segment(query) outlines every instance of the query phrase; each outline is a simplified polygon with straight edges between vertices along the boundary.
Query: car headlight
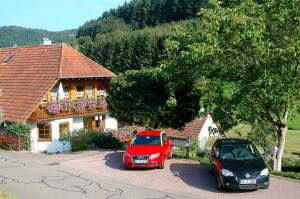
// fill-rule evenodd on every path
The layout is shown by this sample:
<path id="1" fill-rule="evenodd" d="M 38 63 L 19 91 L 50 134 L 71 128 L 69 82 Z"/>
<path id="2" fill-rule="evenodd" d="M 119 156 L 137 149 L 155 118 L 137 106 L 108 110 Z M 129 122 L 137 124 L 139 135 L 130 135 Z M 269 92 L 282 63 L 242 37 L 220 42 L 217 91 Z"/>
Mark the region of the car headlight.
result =
<path id="1" fill-rule="evenodd" d="M 226 177 L 230 176 L 234 176 L 232 172 L 226 169 L 222 169 L 222 175 Z"/>
<path id="2" fill-rule="evenodd" d="M 149 159 L 154 159 L 159 157 L 160 155 L 160 153 L 156 153 L 151 155 L 150 155 Z"/>
<path id="3" fill-rule="evenodd" d="M 130 157 L 132 156 L 128 153 L 126 152 L 125 151 L 123 155 L 124 159 L 126 157 Z"/>
<path id="4" fill-rule="evenodd" d="M 263 169 L 260 173 L 260 176 L 268 176 L 269 175 L 269 171 L 268 168 Z"/>

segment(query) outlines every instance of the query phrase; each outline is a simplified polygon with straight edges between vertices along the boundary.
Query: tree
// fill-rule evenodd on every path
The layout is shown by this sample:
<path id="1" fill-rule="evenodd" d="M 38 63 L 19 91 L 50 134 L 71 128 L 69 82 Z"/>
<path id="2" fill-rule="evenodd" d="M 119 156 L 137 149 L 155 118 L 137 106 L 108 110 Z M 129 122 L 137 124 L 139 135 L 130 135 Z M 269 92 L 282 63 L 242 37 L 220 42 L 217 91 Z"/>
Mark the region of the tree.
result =
<path id="1" fill-rule="evenodd" d="M 197 93 L 193 95 L 187 95 L 187 91 L 192 89 L 192 84 L 181 85 L 174 90 L 173 97 L 169 97 L 168 89 L 166 89 L 167 83 L 165 78 L 161 74 L 161 69 L 158 68 L 154 69 L 146 69 L 139 71 L 130 71 L 113 79 L 110 89 L 108 99 L 109 109 L 113 117 L 117 118 L 121 122 L 128 124 L 142 125 L 148 128 L 170 127 L 177 128 L 183 127 L 187 121 L 191 121 L 198 114 L 199 106 L 199 97 Z M 177 105 L 173 104 L 175 96 L 179 104 Z"/>
<path id="2" fill-rule="evenodd" d="M 198 92 L 202 93 L 200 103 L 219 125 L 222 133 L 226 133 L 232 127 L 240 123 L 267 123 L 276 129 L 278 144 L 278 151 L 275 157 L 275 170 L 280 172 L 287 128 L 288 114 L 299 102 L 300 79 L 299 75 L 300 35 L 300 2 L 296 0 L 285 0 L 281 1 L 267 0 L 262 4 L 250 0 L 246 0 L 236 5 L 227 7 L 223 6 L 221 2 L 216 0 L 211 0 L 207 9 L 202 10 L 196 23 L 190 23 L 188 31 L 179 30 L 168 40 L 168 48 L 172 57 L 166 68 L 170 71 L 171 75 L 170 81 L 173 89 L 177 86 L 176 82 L 180 79 L 176 72 L 189 69 L 191 76 L 198 85 L 190 93 Z"/>

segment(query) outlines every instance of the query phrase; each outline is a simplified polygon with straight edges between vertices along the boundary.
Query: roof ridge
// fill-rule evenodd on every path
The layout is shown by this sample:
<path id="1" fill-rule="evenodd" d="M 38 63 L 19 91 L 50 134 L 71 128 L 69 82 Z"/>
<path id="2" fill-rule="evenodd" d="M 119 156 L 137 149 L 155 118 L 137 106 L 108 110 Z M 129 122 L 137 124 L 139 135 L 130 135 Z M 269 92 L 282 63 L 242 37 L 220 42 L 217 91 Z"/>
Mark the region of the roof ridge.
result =
<path id="1" fill-rule="evenodd" d="M 58 46 L 62 44 L 63 43 L 54 43 L 52 44 L 46 45 L 42 44 L 30 45 L 21 46 L 13 47 L 1 47 L 0 49 L 12 49 L 25 48 L 38 47 L 53 46 Z"/>

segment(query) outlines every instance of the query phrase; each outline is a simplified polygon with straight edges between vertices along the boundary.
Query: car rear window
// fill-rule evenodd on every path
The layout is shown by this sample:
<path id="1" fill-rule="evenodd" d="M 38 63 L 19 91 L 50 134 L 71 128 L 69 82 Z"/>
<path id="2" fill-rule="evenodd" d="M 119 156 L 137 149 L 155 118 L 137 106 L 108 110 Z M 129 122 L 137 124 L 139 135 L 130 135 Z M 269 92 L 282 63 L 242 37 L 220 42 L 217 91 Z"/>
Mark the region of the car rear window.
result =
<path id="1" fill-rule="evenodd" d="M 258 151 L 254 145 L 250 143 L 244 143 L 240 144 L 236 143 L 237 144 L 232 144 L 224 145 L 221 149 L 221 159 L 253 159 L 260 158 L 259 152 Z"/>
<path id="2" fill-rule="evenodd" d="M 132 141 L 131 144 L 134 145 L 161 145 L 161 143 L 160 136 L 135 136 Z"/>

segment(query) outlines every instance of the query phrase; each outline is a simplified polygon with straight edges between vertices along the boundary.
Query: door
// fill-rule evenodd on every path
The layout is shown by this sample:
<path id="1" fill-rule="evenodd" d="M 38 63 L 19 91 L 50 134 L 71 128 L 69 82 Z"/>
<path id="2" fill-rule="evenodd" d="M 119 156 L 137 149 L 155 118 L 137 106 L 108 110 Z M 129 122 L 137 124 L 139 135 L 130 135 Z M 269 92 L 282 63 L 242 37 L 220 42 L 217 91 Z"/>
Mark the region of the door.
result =
<path id="1" fill-rule="evenodd" d="M 164 153 L 166 158 L 168 158 L 170 155 L 171 150 L 170 139 L 168 138 L 166 133 L 163 133 L 162 136 L 162 140 Z"/>
<path id="2" fill-rule="evenodd" d="M 218 160 L 219 154 L 219 144 L 217 141 L 213 146 L 211 151 L 211 155 L 210 159 L 211 165 L 210 164 L 211 168 L 211 172 L 214 174 L 216 174 L 218 170 L 217 167 L 217 161 L 220 161 Z"/>

